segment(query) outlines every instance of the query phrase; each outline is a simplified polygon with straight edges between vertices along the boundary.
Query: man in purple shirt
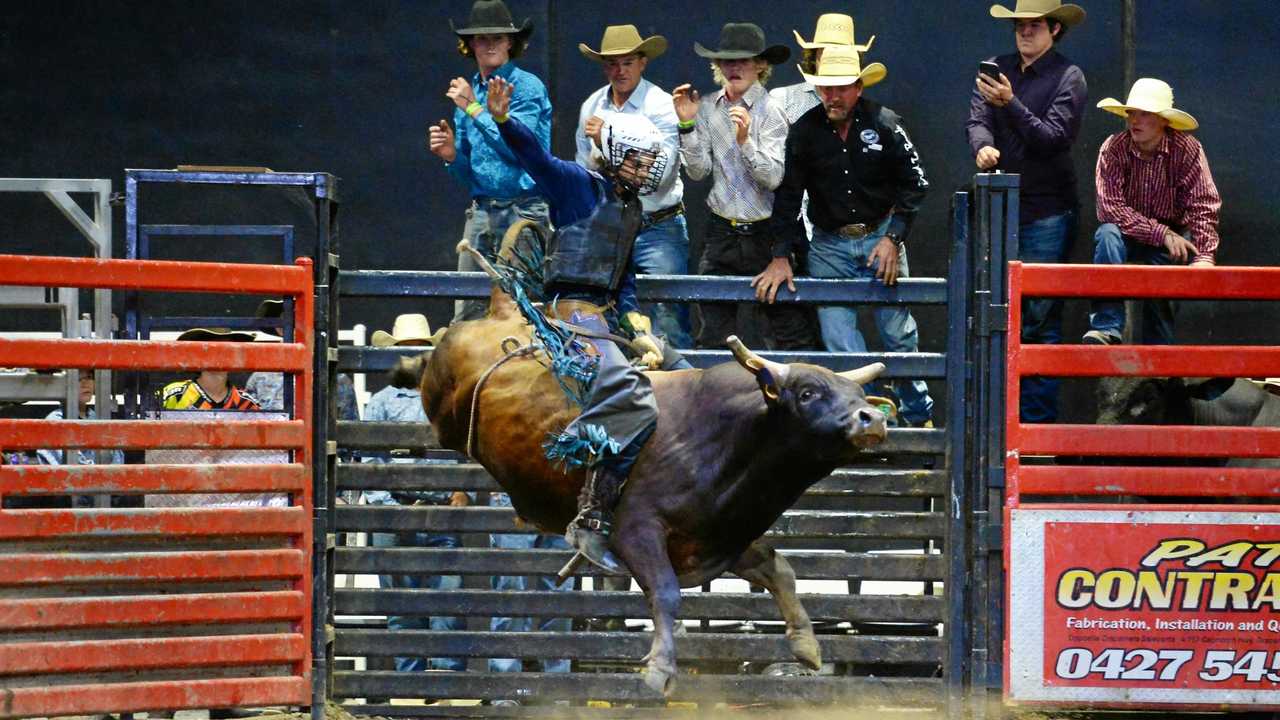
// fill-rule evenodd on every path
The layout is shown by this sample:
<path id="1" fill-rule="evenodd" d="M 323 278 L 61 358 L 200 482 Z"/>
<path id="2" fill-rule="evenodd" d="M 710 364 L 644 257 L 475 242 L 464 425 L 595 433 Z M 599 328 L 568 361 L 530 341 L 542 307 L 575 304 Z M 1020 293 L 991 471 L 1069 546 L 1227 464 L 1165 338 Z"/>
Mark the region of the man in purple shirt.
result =
<path id="1" fill-rule="evenodd" d="M 980 72 L 977 77 L 965 130 L 978 170 L 1021 174 L 1018 259 L 1029 262 L 1065 262 L 1076 233 L 1079 203 L 1070 149 L 1078 134 L 1087 91 L 1082 70 L 1054 49 L 1068 29 L 1085 19 L 1083 8 L 1056 0 L 1019 0 L 1014 10 L 992 5 L 991 16 L 1012 20 L 1017 51 L 990 59 L 1000 68 L 996 78 Z M 1062 335 L 1062 301 L 1048 299 L 1023 300 L 1022 342 L 1030 344 L 1058 344 Z M 1057 398 L 1060 382 L 1057 378 L 1030 377 L 1022 380 L 1020 409 L 1022 422 L 1054 422 L 1057 418 Z"/>

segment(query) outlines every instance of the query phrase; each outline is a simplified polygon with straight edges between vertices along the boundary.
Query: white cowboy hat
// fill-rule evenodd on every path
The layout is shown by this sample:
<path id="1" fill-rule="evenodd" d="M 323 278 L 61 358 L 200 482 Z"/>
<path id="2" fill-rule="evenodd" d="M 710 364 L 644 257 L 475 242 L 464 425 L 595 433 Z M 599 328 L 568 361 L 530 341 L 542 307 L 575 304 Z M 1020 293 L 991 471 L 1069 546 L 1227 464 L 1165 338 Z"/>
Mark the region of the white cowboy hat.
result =
<path id="1" fill-rule="evenodd" d="M 612 57 L 618 57 L 638 53 L 649 59 L 656 58 L 666 51 L 668 44 L 664 36 L 656 35 L 642 39 L 635 25 L 611 25 L 606 27 L 600 45 L 600 51 L 595 51 L 584 43 L 579 43 L 578 48 L 583 56 L 598 63 Z"/>
<path id="2" fill-rule="evenodd" d="M 1013 11 L 999 5 L 992 5 L 990 9 L 990 15 L 995 18 L 1002 19 L 1033 19 L 1042 17 L 1055 19 L 1069 27 L 1073 26 L 1084 20 L 1086 13 L 1082 7 L 1072 4 L 1062 4 L 1061 0 L 1018 0 Z"/>
<path id="3" fill-rule="evenodd" d="M 415 313 L 397 315 L 391 333 L 387 333 L 381 330 L 376 330 L 371 337 L 371 344 L 376 347 L 383 347 L 405 345 L 425 345 L 432 342 L 431 332 L 427 318 L 422 314 Z"/>
<path id="4" fill-rule="evenodd" d="M 878 61 L 863 68 L 860 62 L 859 53 L 851 47 L 843 46 L 833 46 L 825 49 L 817 67 L 816 74 L 805 73 L 802 67 L 797 66 L 807 82 L 814 86 L 839 86 L 850 85 L 861 80 L 864 88 L 869 87 L 883 80 L 887 73 L 886 67 Z"/>
<path id="5" fill-rule="evenodd" d="M 1152 78 L 1140 78 L 1133 85 L 1124 104 L 1113 98 L 1106 98 L 1097 103 L 1097 107 L 1106 111 L 1123 117 L 1127 115 L 1129 110 L 1140 110 L 1156 114 L 1168 120 L 1170 126 L 1176 130 L 1189 131 L 1198 129 L 1198 121 L 1189 114 L 1173 107 L 1173 93 L 1171 87 L 1164 81 Z"/>
<path id="6" fill-rule="evenodd" d="M 804 49 L 813 49 L 833 47 L 852 47 L 860 52 L 864 52 L 870 49 L 876 36 L 872 36 L 864 45 L 857 45 L 855 39 L 855 24 L 853 18 L 849 15 L 837 13 L 825 13 L 818 18 L 812 42 L 806 42 L 796 29 L 792 31 L 799 46 Z"/>

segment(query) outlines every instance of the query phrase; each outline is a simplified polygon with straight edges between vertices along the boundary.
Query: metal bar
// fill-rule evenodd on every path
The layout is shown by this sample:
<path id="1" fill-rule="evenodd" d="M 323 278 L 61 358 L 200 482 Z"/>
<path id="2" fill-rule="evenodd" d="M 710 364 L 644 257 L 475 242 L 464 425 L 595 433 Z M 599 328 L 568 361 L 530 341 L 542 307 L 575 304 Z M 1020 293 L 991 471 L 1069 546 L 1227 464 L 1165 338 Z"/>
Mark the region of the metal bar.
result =
<path id="1" fill-rule="evenodd" d="M 1018 445 L 1010 444 L 1025 454 L 1104 456 L 1234 457 L 1251 458 L 1280 457 L 1280 428 L 1200 426 L 1115 426 L 1060 424 L 1055 425 L 1019 424 L 1017 428 Z"/>
<path id="2" fill-rule="evenodd" d="M 517 566 L 523 574 L 555 574 L 572 555 L 569 550 L 510 550 L 479 548 L 341 548 L 335 550 L 334 571 L 341 573 L 393 574 L 421 574 L 444 573 L 478 575 L 505 574 Z M 842 553 L 782 550 L 782 554 L 800 579 L 820 579 L 866 577 L 887 580 L 909 580 L 944 579 L 946 570 L 942 555 L 854 552 Z M 592 567 L 581 570 L 580 574 L 598 576 L 607 574 Z M 695 594 L 682 598 L 682 602 L 700 602 L 692 598 L 715 596 Z"/>
<path id="3" fill-rule="evenodd" d="M 1159 298 L 1212 300 L 1280 300 L 1280 267 L 1229 267 L 1193 268 L 1176 266 L 1025 264 L 1023 268 L 1023 295 L 1038 297 Z"/>
<path id="4" fill-rule="evenodd" d="M 589 592 L 526 591 L 515 596 L 508 591 L 478 590 L 354 589 L 336 591 L 335 611 L 347 615 L 445 616 L 494 616 L 554 612 L 569 617 L 615 617 L 648 618 L 651 611 L 644 593 L 593 590 Z M 943 619 L 945 604 L 941 596 L 895 596 L 803 594 L 797 596 L 812 620 L 842 622 L 938 622 Z M 681 597 L 681 617 L 732 620 L 778 620 L 779 612 L 776 600 L 769 595 L 757 593 L 691 593 Z"/>
<path id="5" fill-rule="evenodd" d="M 348 630 L 337 634 L 334 647 L 336 654 L 350 656 L 388 656 L 417 654 L 429 657 L 489 657 L 501 652 L 513 657 L 552 657 L 560 654 L 579 659 L 636 661 L 648 651 L 652 640 L 647 633 L 603 632 L 524 632 L 426 631 L 401 629 L 397 630 Z M 824 659 L 830 661 L 887 664 L 937 663 L 941 656 L 941 641 L 935 637 L 882 637 L 818 635 Z M 795 661 L 785 635 L 759 635 L 691 632 L 680 637 L 680 659 L 686 661 L 733 659 L 737 661 L 771 662 Z"/>
<path id="6" fill-rule="evenodd" d="M 0 178 L 0 192 L 38 192 L 91 193 L 100 194 L 104 192 L 109 194 L 112 181 L 104 179 L 33 178 Z"/>
<path id="7" fill-rule="evenodd" d="M 515 527 L 515 514 L 512 509 L 495 507 L 399 506 L 367 506 L 344 506 L 337 509 L 337 526 L 348 531 L 400 532 L 431 528 L 436 531 L 519 533 L 540 532 L 532 527 Z M 942 537 L 944 521 L 938 514 L 928 513 L 866 511 L 850 512 L 820 511 L 788 511 L 778 519 L 765 537 L 865 537 L 910 538 Z"/>
<path id="8" fill-rule="evenodd" d="M 84 237 L 89 240 L 97 255 L 97 249 L 101 247 L 102 229 L 70 196 L 67 192 L 58 190 L 46 190 L 45 195 Z"/>
<path id="9" fill-rule="evenodd" d="M 297 294 L 310 292 L 310 272 L 298 267 L 270 265 L 144 260 L 124 260 L 8 255 L 0 255 L 0 284 L 95 288 L 235 294 Z M 222 281 L 215 284 L 208 279 L 213 275 Z"/>
<path id="10" fill-rule="evenodd" d="M 299 577 L 305 571 L 303 551 L 293 549 L 233 550 L 142 553 L 51 553 L 9 554 L 0 566 L 0 586 L 34 586 L 91 583 L 135 583 L 186 580 L 211 581 L 216 580 L 287 579 Z"/>
<path id="11" fill-rule="evenodd" d="M 308 477 L 304 466 L 297 464 L 247 464 L 243 465 L 221 465 L 212 471 L 208 465 L 106 465 L 84 466 L 0 466 L 0 495 L 99 494 L 275 492 L 290 492 L 303 493 Z"/>
<path id="12" fill-rule="evenodd" d="M 163 709 L 205 708 L 258 706 L 276 704 L 305 704 L 309 699 L 308 691 L 309 677 L 260 677 L 199 680 L 138 682 L 130 683 L 45 686 L 6 689 L 4 709 L 7 717 L 30 717 L 132 712 Z"/>
<path id="13" fill-rule="evenodd" d="M 314 186 L 321 182 L 323 178 L 333 178 L 327 173 L 269 172 L 233 172 L 126 169 L 127 177 L 134 177 L 138 182 L 159 183 L 246 185 L 271 186 Z"/>
<path id="14" fill-rule="evenodd" d="M 254 370 L 299 372 L 310 364 L 310 357 L 304 345 L 291 343 L 214 342 L 112 341 L 69 339 L 0 339 L 0 365 L 15 367 L 50 368 L 101 368 L 139 370 Z"/>
<path id="15" fill-rule="evenodd" d="M 11 599 L 0 599 L 0 626 L 10 631 L 61 630 L 112 627 L 247 623 L 298 620 L 303 615 L 304 597 L 300 592 L 269 591 L 251 593 L 122 596 L 118 597 Z"/>
<path id="16" fill-rule="evenodd" d="M 948 327 L 946 361 L 947 397 L 947 449 L 945 463 L 949 484 L 946 501 L 947 521 L 944 545 L 947 558 L 945 637 L 943 680 L 947 689 L 948 717 L 961 718 L 968 675 L 968 646 L 970 613 L 966 588 L 970 581 L 969 529 L 970 509 L 965 474 L 967 467 L 965 422 L 970 399 L 967 392 L 967 302 L 969 295 L 969 194 L 962 192 L 953 194 L 950 225 L 952 242 L 949 256 L 948 279 Z"/>
<path id="17" fill-rule="evenodd" d="M 71 448 L 123 448 L 146 449 L 169 448 L 284 449 L 305 447 L 308 439 L 303 421 L 154 421 L 53 420 L 0 419 L 0 437 L 4 437 L 4 447 L 11 449 Z"/>
<path id="18" fill-rule="evenodd" d="M 1224 345 L 1202 346 L 1121 345 L 1115 346 L 1035 345 L 1021 347 L 1017 372 L 1022 376 L 1042 375 L 1084 377 L 1127 376 L 1160 377 L 1174 376 L 1187 377 L 1264 377 L 1280 374 L 1280 346 L 1232 346 Z"/>
<path id="19" fill-rule="evenodd" d="M 892 287 L 870 280 L 795 278 L 796 294 L 784 289 L 778 296 L 779 301 L 830 305 L 895 304 L 941 305 L 947 301 L 946 281 L 939 278 L 904 278 Z M 339 273 L 342 297 L 431 297 L 488 298 L 493 284 L 484 273 L 417 271 L 343 271 Z M 642 275 L 637 277 L 637 293 L 642 301 L 682 301 L 757 302 L 748 276 L 690 276 Z"/>
<path id="20" fill-rule="evenodd" d="M 231 236 L 235 235 L 284 237 L 293 235 L 293 225 L 219 224 L 203 224 L 199 225 L 183 224 L 147 224 L 140 226 L 140 230 L 149 236 L 186 237 Z M 292 263 L 295 258 L 289 257 L 284 260 L 285 264 Z"/>
<path id="21" fill-rule="evenodd" d="M 1232 497 L 1280 497 L 1280 478 L 1274 468 L 1253 468 L 1062 466 L 1024 465 L 1019 470 L 1021 492 L 1025 494 L 1050 495 L 1112 495 Z"/>
<path id="22" fill-rule="evenodd" d="M 0 513 L 0 540 L 32 540 L 45 538 L 158 536 L 187 537 L 302 535 L 306 525 L 305 508 L 212 508 L 191 507 L 164 509 L 58 510 L 5 510 Z"/>
<path id="23" fill-rule="evenodd" d="M 191 668 L 253 665 L 294 662 L 305 653 L 305 643 L 302 634 L 283 635 L 232 635 L 213 637 L 189 637 L 47 642 L 23 642 L 0 644 L 0 675 L 108 672 L 170 668 Z"/>
<path id="24" fill-rule="evenodd" d="M 1131 87 L 1137 78 L 1136 64 L 1137 46 L 1136 37 L 1137 13 L 1136 8 L 1137 0 L 1122 0 L 1121 37 L 1121 42 L 1123 58 L 1123 85 L 1126 90 Z"/>

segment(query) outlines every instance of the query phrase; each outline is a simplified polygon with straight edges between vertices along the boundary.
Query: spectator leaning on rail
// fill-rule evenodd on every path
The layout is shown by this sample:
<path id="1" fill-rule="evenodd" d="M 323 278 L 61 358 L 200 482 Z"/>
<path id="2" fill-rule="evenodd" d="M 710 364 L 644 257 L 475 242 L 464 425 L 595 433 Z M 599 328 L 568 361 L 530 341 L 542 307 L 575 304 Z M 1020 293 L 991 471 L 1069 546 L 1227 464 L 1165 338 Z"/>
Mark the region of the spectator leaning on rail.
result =
<path id="1" fill-rule="evenodd" d="M 475 0 L 467 27 L 454 28 L 461 55 L 475 58 L 478 70 L 469 81 L 461 76 L 453 79 L 446 94 L 457 106 L 453 116 L 457 134 L 444 119 L 429 128 L 428 150 L 445 161 L 449 174 L 469 187 L 471 198 L 464 235 L 478 251 L 491 256 L 509 226 L 523 218 L 548 223 L 548 209 L 534 182 L 519 166 L 499 135 L 496 125 L 484 106 L 489 78 L 500 77 L 516 86 L 510 112 L 529 128 L 543 149 L 549 149 L 552 107 L 546 88 L 536 76 L 517 67 L 511 60 L 522 55 L 533 29 L 529 19 L 517 28 L 508 9 L 501 0 Z M 455 303 L 454 321 L 478 319 L 486 313 L 486 300 L 460 300 Z M 459 255 L 458 270 L 475 271 L 480 269 L 474 258 L 465 253 Z"/>
<path id="2" fill-rule="evenodd" d="M 880 62 L 863 67 L 858 52 L 851 47 L 827 47 L 815 74 L 804 73 L 807 81 L 817 87 L 823 104 L 808 111 L 790 128 L 786 149 L 786 172 L 774 203 L 772 265 L 760 278 L 759 291 L 773 295 L 781 284 L 792 282 L 786 260 L 805 239 L 798 215 L 805 191 L 809 197 L 808 215 L 814 227 L 809 256 L 810 271 L 815 277 L 879 279 L 889 286 L 908 274 L 906 240 L 920 203 L 929 188 L 917 151 L 895 112 L 863 96 L 863 88 L 881 81 L 888 72 Z M 866 342 L 857 328 L 857 314 L 852 307 L 828 306 L 818 308 L 823 339 L 829 351 L 866 353 Z M 917 325 L 907 307 L 878 306 L 873 314 L 887 352 L 915 352 L 919 349 Z M 897 382 L 901 417 L 912 426 L 930 426 L 933 402 L 923 380 Z"/>
<path id="3" fill-rule="evenodd" d="M 398 362 L 388 375 L 389 384 L 371 397 L 365 408 L 365 421 L 411 423 L 422 425 L 428 422 L 421 400 L 417 372 Z M 465 492 L 433 491 L 399 491 L 373 490 L 363 492 L 367 505 L 425 505 L 461 507 L 469 504 L 469 497 Z M 425 346 L 431 343 L 430 329 L 426 317 L 420 314 L 404 314 L 397 317 L 390 334 L 380 330 L 373 332 L 371 343 L 377 347 L 408 346 Z M 397 533 L 374 532 L 369 540 L 374 547 L 406 546 L 410 547 L 457 548 L 461 542 L 456 534 L 420 531 Z M 456 575 L 398 574 L 379 576 L 380 587 L 441 590 L 454 590 L 461 587 L 461 577 Z M 387 616 L 388 629 L 426 629 L 441 631 L 465 629 L 465 621 L 459 617 Z M 395 670 L 404 672 L 432 669 L 461 671 L 467 668 L 463 658 L 432 658 L 396 656 Z M 391 452 L 364 453 L 363 462 L 425 463 L 430 461 L 394 456 Z"/>
<path id="4" fill-rule="evenodd" d="M 722 27 L 718 49 L 710 50 L 695 42 L 695 53 L 712 61 L 713 78 L 722 88 L 704 99 L 687 83 L 673 89 L 673 101 L 679 124 L 682 159 L 689 179 L 700 180 L 711 174 L 712 185 L 707 202 L 711 212 L 699 272 L 705 275 L 756 275 L 771 265 L 769 221 L 774 209 L 774 191 L 782 179 L 787 123 L 781 104 L 773 101 L 763 86 L 771 74 L 773 66 L 789 58 L 789 49 L 781 45 L 766 46 L 764 32 L 752 23 L 727 23 Z M 790 350 L 815 348 L 816 337 L 804 308 L 792 303 L 773 304 L 773 296 L 757 291 L 757 297 L 766 303 L 762 308 L 772 327 L 772 336 L 765 339 L 767 346 Z M 697 344 L 702 347 L 724 347 L 725 338 L 736 333 L 737 306 L 711 303 L 701 305 L 703 327 Z M 793 271 L 788 257 L 779 258 L 788 279 Z"/>
<path id="5" fill-rule="evenodd" d="M 1098 108 L 1126 118 L 1127 130 L 1110 136 L 1100 148 L 1096 172 L 1097 210 L 1100 226 L 1095 235 L 1094 264 L 1123 264 L 1214 266 L 1219 241 L 1218 222 L 1221 200 L 1201 144 L 1188 133 L 1199 126 L 1192 115 L 1174 108 L 1172 87 L 1159 79 L 1143 78 L 1135 82 L 1124 104 L 1111 97 L 1098 102 Z M 1121 301 L 1094 301 L 1089 330 L 1082 341 L 1091 344 L 1113 344 L 1121 341 L 1126 312 Z M 1174 307 L 1168 300 L 1144 301 L 1143 326 L 1139 342 L 1147 344 L 1172 344 L 1174 337 Z"/>
<path id="6" fill-rule="evenodd" d="M 227 370 L 213 370 L 205 369 L 194 379 L 177 381 L 167 384 L 159 393 L 161 408 L 168 410 L 229 410 L 258 411 L 262 408 L 255 398 L 229 382 Z M 250 332 L 233 331 L 225 328 L 193 328 L 178 335 L 177 341 L 198 341 L 253 342 L 255 335 Z"/>
<path id="7" fill-rule="evenodd" d="M 645 117 L 658 129 L 669 157 L 677 157 L 679 146 L 677 123 L 670 94 L 643 78 L 647 63 L 667 50 L 667 41 L 661 35 L 642 39 L 634 25 L 614 25 L 606 27 L 597 52 L 581 42 L 578 47 L 583 56 L 602 65 L 608 84 L 590 95 L 582 104 L 576 135 L 576 161 L 590 171 L 602 166 L 601 131 L 605 121 L 613 114 L 633 114 Z M 683 187 L 677 162 L 670 162 L 667 166 L 655 192 L 641 197 L 643 220 L 633 248 L 633 262 L 638 272 L 650 274 L 686 274 L 688 270 L 689 243 L 683 201 Z M 669 344 L 682 348 L 692 347 L 687 307 L 681 304 L 657 303 L 646 309 L 658 331 L 665 335 Z"/>
<path id="8" fill-rule="evenodd" d="M 979 171 L 998 170 L 1021 174 L 1018 258 L 1031 263 L 1065 263 L 1076 234 L 1079 205 L 1071 148 L 1078 135 L 1088 90 L 1082 70 L 1055 50 L 1067 30 L 1085 19 L 1084 9 L 1055 0 L 1020 0 L 1013 11 L 995 4 L 989 9 L 993 18 L 1012 19 L 1016 52 L 989 59 L 1001 69 L 997 79 L 978 73 L 966 127 L 968 141 Z M 1057 345 L 1062 339 L 1062 300 L 1037 298 L 1022 301 L 1022 342 Z M 1021 419 L 1025 422 L 1056 422 L 1060 379 L 1045 377 L 1026 377 L 1021 380 Z"/>

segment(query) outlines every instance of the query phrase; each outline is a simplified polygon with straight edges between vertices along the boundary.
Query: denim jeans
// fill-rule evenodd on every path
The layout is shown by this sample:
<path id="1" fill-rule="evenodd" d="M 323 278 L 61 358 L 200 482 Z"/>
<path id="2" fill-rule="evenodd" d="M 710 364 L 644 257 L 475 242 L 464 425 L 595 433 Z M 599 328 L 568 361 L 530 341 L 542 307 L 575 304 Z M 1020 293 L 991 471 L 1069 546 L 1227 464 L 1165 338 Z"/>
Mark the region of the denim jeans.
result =
<path id="1" fill-rule="evenodd" d="M 569 545 L 562 536 L 545 534 L 490 534 L 490 547 L 506 549 L 569 549 Z M 533 630 L 533 618 L 492 617 L 490 621 L 490 629 L 494 632 L 513 631 L 520 632 Z M 521 575 L 491 577 L 491 585 L 494 590 L 513 591 L 524 591 L 526 587 L 526 577 Z M 490 672 L 522 672 L 523 664 L 519 658 L 490 658 L 488 664 Z M 568 618 L 542 618 L 538 626 L 539 631 L 569 632 L 572 628 L 572 620 Z M 569 579 L 557 587 L 554 576 L 538 576 L 538 589 L 565 591 L 573 589 L 573 580 Z M 542 672 L 567 672 L 571 669 L 569 659 L 541 659 Z M 490 497 L 490 507 L 511 507 L 509 496 L 504 493 L 492 493 Z"/>
<path id="2" fill-rule="evenodd" d="M 1095 234 L 1094 264 L 1123 264 L 1128 263 L 1165 266 L 1175 264 L 1166 249 L 1138 242 L 1124 236 L 1116 224 L 1107 223 L 1099 226 Z M 1137 340 L 1139 344 L 1173 344 L 1175 304 L 1167 300 L 1144 300 L 1142 331 Z M 1090 318 L 1091 329 L 1118 336 L 1122 334 L 1127 319 L 1123 300 L 1098 300 L 1093 303 Z"/>
<path id="3" fill-rule="evenodd" d="M 508 228 L 521 219 L 533 220 L 550 227 L 548 203 L 541 196 L 523 196 L 510 199 L 474 198 L 466 211 L 466 221 L 463 237 L 478 251 L 491 258 L 495 255 Z M 486 315 L 488 299 L 455 300 L 454 322 L 478 319 Z M 458 255 L 458 271 L 479 272 L 480 266 L 469 252 Z"/>
<path id="4" fill-rule="evenodd" d="M 1066 261 L 1076 232 L 1077 218 L 1075 210 L 1020 225 L 1018 259 L 1033 263 L 1062 263 Z M 1035 298 L 1022 300 L 1022 322 L 1021 341 L 1025 344 L 1060 344 L 1062 337 L 1063 300 L 1058 299 Z M 1033 376 L 1021 378 L 1020 415 L 1024 423 L 1055 423 L 1058 415 L 1058 398 L 1061 382 L 1059 378 Z"/>
<path id="5" fill-rule="evenodd" d="M 809 271 L 814 278 L 831 278 L 874 279 L 876 268 L 867 266 L 868 257 L 889 227 L 888 220 L 862 239 L 846 238 L 815 227 L 808 256 Z M 822 337 L 827 351 L 863 353 L 867 351 L 865 339 L 857 326 L 857 309 L 850 306 L 821 306 L 817 309 Z M 885 352 L 918 352 L 918 331 L 916 323 L 908 308 L 898 305 L 876 306 L 873 312 L 876 324 Z M 923 380 L 895 380 L 892 385 L 899 400 L 901 417 L 912 425 L 919 425 L 931 419 L 933 401 Z M 909 276 L 906 251 L 903 247 L 899 253 L 899 277 Z"/>
<path id="6" fill-rule="evenodd" d="M 753 276 L 763 271 L 773 259 L 771 251 L 772 235 L 768 232 L 768 219 L 747 226 L 735 225 L 713 214 L 708 221 L 705 244 L 699 270 L 701 275 L 732 275 Z M 817 341 L 806 307 L 792 303 L 755 303 L 754 308 L 768 320 L 768 329 L 761 323 L 760 334 L 769 349 L 794 350 L 816 349 Z M 724 348 L 727 335 L 744 335 L 737 327 L 738 305 L 727 303 L 702 303 L 700 307 L 703 323 L 697 346 L 704 348 Z"/>
<path id="7" fill-rule="evenodd" d="M 393 547 L 400 546 L 446 548 L 457 548 L 460 544 L 456 536 L 421 532 L 413 533 L 371 533 L 370 544 L 374 547 Z M 461 577 L 456 575 L 379 575 L 379 583 L 381 588 L 396 588 L 446 590 L 455 590 L 461 588 Z M 386 621 L 388 629 L 429 629 L 435 631 L 465 630 L 465 622 L 461 617 L 389 616 Z M 421 657 L 396 657 L 394 661 L 396 670 L 401 672 L 422 671 L 428 669 L 461 671 L 467 669 L 464 658 L 432 658 L 428 661 Z"/>
<path id="8" fill-rule="evenodd" d="M 637 273 L 679 275 L 687 274 L 689 247 L 685 214 L 678 214 L 643 228 L 637 236 L 633 251 L 633 263 Z M 655 303 L 645 306 L 644 310 L 652 319 L 655 332 L 665 335 L 669 344 L 677 348 L 692 348 L 688 306 L 677 303 Z"/>

